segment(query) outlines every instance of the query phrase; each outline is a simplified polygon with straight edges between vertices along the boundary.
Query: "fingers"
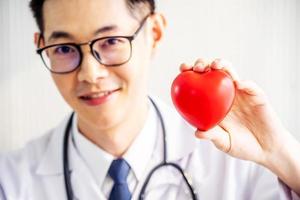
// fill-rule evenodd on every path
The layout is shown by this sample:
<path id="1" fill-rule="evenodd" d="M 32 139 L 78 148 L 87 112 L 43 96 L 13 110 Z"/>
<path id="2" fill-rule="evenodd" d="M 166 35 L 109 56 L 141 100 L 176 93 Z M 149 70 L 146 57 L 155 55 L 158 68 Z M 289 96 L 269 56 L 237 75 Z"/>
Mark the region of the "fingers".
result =
<path id="1" fill-rule="evenodd" d="M 229 62 L 229 61 L 222 59 L 216 59 L 211 63 L 210 67 L 213 69 L 217 69 L 225 71 L 234 81 L 238 81 L 239 79 L 239 77 L 235 70 L 233 68 L 232 63 Z"/>
<path id="2" fill-rule="evenodd" d="M 232 144 L 231 136 L 230 133 L 225 130 L 219 126 L 216 126 L 216 127 L 205 132 L 197 130 L 195 133 L 195 136 L 200 139 L 207 139 L 213 142 L 216 147 L 220 150 L 226 153 L 230 153 Z"/>
<path id="3" fill-rule="evenodd" d="M 180 69 L 181 72 L 191 70 L 193 70 L 197 72 L 203 72 L 207 69 L 209 68 L 210 62 L 207 60 L 200 58 L 198 59 L 197 59 L 195 63 L 193 64 L 195 65 L 189 65 L 185 63 L 181 64 Z"/>
<path id="4" fill-rule="evenodd" d="M 234 81 L 238 81 L 239 79 L 239 78 L 237 74 L 233 68 L 231 63 L 230 62 L 223 59 L 216 59 L 212 61 L 207 60 L 207 59 L 200 58 L 195 61 L 194 65 L 189 65 L 185 63 L 181 64 L 180 69 L 181 72 L 185 71 L 192 70 L 196 72 L 201 72 L 199 73 L 205 72 L 211 69 L 217 69 L 225 71 Z"/>
<path id="5" fill-rule="evenodd" d="M 182 72 L 187 71 L 192 69 L 192 66 L 188 66 L 186 63 L 182 63 L 180 66 L 180 71 Z"/>
<path id="6" fill-rule="evenodd" d="M 193 70 L 197 72 L 204 72 L 208 70 L 210 66 L 210 64 L 211 62 L 205 59 L 201 58 L 200 58 L 196 60 L 193 67 Z"/>

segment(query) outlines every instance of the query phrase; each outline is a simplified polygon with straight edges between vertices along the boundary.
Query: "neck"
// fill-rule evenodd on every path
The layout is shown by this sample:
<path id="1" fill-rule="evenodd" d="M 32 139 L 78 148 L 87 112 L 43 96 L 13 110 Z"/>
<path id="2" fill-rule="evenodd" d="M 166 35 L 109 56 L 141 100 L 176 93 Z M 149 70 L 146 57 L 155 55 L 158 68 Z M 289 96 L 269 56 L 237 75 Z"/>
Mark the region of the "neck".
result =
<path id="1" fill-rule="evenodd" d="M 130 115 L 125 116 L 125 120 L 122 120 L 118 123 L 113 126 L 106 129 L 102 129 L 97 126 L 98 125 L 86 123 L 78 117 L 78 126 L 81 133 L 88 139 L 103 150 L 116 157 L 121 157 L 125 153 L 142 129 L 144 125 L 148 115 L 148 110 L 149 110 L 148 106 L 147 101 L 140 106 L 136 106 L 134 111 L 131 112 Z"/>

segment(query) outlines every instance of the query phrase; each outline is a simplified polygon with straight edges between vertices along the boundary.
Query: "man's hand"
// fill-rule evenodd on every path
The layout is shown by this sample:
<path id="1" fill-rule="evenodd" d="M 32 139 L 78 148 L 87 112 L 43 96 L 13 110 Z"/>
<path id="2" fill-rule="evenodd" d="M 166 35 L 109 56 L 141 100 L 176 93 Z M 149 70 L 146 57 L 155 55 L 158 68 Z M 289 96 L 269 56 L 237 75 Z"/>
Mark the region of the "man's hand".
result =
<path id="1" fill-rule="evenodd" d="M 219 149 L 235 157 L 256 162 L 264 165 L 268 162 L 269 156 L 280 149 L 287 136 L 287 132 L 271 107 L 264 92 L 253 81 L 244 81 L 240 80 L 228 61 L 219 59 L 209 62 L 203 59 L 198 59 L 193 66 L 189 66 L 183 63 L 180 67 L 181 71 L 189 70 L 193 70 L 200 73 L 204 72 L 210 68 L 223 70 L 231 76 L 236 86 L 236 95 L 234 103 L 231 110 L 222 122 L 216 127 L 206 132 L 196 131 L 196 137 L 203 139 L 210 139 L 215 145 Z M 229 137 L 231 137 L 231 148 L 229 138 Z"/>
<path id="2" fill-rule="evenodd" d="M 275 113 L 262 89 L 252 81 L 240 80 L 237 74 L 232 68 L 230 63 L 221 59 L 217 59 L 211 62 L 199 58 L 192 67 L 184 63 L 180 67 L 180 71 L 193 70 L 202 73 L 210 68 L 223 70 L 231 76 L 234 82 L 236 90 L 236 96 L 231 110 L 220 124 L 212 129 L 205 132 L 197 130 L 195 134 L 198 139 L 208 139 L 212 141 L 217 148 L 226 153 L 237 158 L 253 161 L 266 167 L 272 171 L 296 192 L 300 193 L 300 178 L 300 159 L 297 158 L 300 154 L 300 145 L 285 128 Z"/>

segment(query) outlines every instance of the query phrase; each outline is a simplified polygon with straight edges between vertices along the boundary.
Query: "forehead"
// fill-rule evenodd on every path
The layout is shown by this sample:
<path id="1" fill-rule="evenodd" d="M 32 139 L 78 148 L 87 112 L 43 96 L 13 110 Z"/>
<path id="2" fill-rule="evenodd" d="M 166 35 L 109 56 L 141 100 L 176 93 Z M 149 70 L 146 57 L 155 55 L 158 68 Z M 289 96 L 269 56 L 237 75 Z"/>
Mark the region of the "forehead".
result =
<path id="1" fill-rule="evenodd" d="M 125 0 L 46 0 L 43 7 L 44 21 L 44 25 L 45 37 L 55 31 L 64 31 L 72 34 L 81 35 L 89 35 L 101 27 L 110 26 L 114 25 L 119 29 L 125 29 L 131 24 L 135 24 L 137 21 L 130 13 Z"/>

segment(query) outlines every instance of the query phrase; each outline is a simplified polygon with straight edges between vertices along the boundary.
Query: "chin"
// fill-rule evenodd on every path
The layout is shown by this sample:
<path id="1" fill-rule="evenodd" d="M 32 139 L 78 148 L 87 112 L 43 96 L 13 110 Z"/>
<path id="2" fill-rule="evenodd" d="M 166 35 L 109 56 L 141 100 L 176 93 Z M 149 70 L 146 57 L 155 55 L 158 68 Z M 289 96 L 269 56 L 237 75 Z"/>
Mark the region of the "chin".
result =
<path id="1" fill-rule="evenodd" d="M 121 123 L 125 121 L 128 116 L 128 112 L 129 113 L 126 109 L 126 105 L 120 105 L 120 104 L 116 102 L 116 104 L 110 104 L 93 107 L 85 107 L 77 111 L 78 115 L 87 123 L 93 126 L 97 126 L 100 129 L 108 129 L 116 126 Z"/>

